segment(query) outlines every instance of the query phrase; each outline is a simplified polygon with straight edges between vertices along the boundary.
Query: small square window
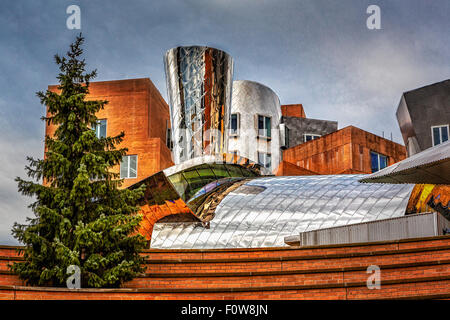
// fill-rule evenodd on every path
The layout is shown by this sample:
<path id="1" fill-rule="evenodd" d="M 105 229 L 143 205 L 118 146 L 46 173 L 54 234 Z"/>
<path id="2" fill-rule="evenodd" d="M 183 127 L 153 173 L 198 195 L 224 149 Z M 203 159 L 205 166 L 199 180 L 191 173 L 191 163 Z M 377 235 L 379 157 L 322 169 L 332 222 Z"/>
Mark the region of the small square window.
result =
<path id="1" fill-rule="evenodd" d="M 432 142 L 433 146 L 435 146 L 448 140 L 449 132 L 449 125 L 443 125 L 439 126 L 435 126 L 431 127 L 432 133 Z"/>
<path id="2" fill-rule="evenodd" d="M 92 127 L 92 130 L 94 130 L 98 139 L 106 137 L 106 127 L 107 123 L 106 119 L 101 119 L 103 120 L 98 120 L 96 124 Z"/>
<path id="3" fill-rule="evenodd" d="M 312 140 L 317 139 L 321 136 L 317 134 L 304 134 L 304 142 L 307 142 Z"/>
<path id="4" fill-rule="evenodd" d="M 230 135 L 234 136 L 239 134 L 239 130 L 240 124 L 239 114 L 235 113 L 233 114 L 231 114 L 230 129 Z"/>
<path id="5" fill-rule="evenodd" d="M 388 166 L 387 156 L 383 155 L 380 154 L 373 151 L 370 151 L 371 161 L 371 168 L 372 172 L 376 172 Z"/>
<path id="6" fill-rule="evenodd" d="M 270 153 L 258 152 L 258 162 L 260 165 L 269 169 L 271 168 L 271 155 Z"/>
<path id="7" fill-rule="evenodd" d="M 120 177 L 121 179 L 126 178 L 137 178 L 137 155 L 128 155 L 122 157 L 122 161 L 120 165 Z"/>
<path id="8" fill-rule="evenodd" d="M 261 137 L 271 138 L 271 118 L 269 117 L 258 115 L 258 136 Z"/>

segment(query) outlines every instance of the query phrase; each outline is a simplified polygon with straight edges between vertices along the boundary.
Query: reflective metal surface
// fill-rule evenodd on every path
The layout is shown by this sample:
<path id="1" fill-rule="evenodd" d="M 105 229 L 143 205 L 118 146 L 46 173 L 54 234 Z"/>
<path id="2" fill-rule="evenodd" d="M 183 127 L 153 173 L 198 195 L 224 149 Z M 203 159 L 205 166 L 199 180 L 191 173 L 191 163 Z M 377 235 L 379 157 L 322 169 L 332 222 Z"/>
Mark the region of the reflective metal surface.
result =
<path id="1" fill-rule="evenodd" d="M 233 88 L 231 114 L 238 114 L 238 128 L 237 132 L 230 131 L 228 150 L 236 152 L 240 155 L 258 163 L 258 153 L 269 153 L 271 156 L 271 165 L 267 168 L 271 171 L 275 170 L 278 166 L 280 162 L 280 132 L 279 128 L 282 114 L 279 97 L 272 89 L 260 83 L 246 80 L 233 81 Z M 270 118 L 270 136 L 260 135 L 258 129 L 258 115 Z"/>
<path id="2" fill-rule="evenodd" d="M 209 229 L 194 223 L 155 223 L 151 248 L 220 248 L 285 246 L 284 237 L 306 231 L 402 216 L 414 185 L 363 184 L 359 183 L 360 175 L 336 175 L 332 176 L 261 177 L 256 178 L 229 192 L 217 206 L 214 217 L 209 223 Z"/>
<path id="3" fill-rule="evenodd" d="M 207 156 L 196 158 L 186 161 L 179 165 L 173 166 L 164 170 L 164 173 L 168 178 L 181 197 L 185 201 L 189 201 L 200 189 L 213 182 L 225 178 L 257 177 L 261 175 L 261 170 L 266 170 L 250 160 L 230 154 L 224 154 L 221 156 Z"/>
<path id="4" fill-rule="evenodd" d="M 411 118 L 410 111 L 408 108 L 404 95 L 402 95 L 399 105 L 397 109 L 396 114 L 397 119 L 407 151 L 407 155 L 411 156 L 416 153 L 422 151 L 418 143 L 417 137 L 413 123 Z"/>
<path id="5" fill-rule="evenodd" d="M 141 209 L 139 213 L 143 215 L 143 217 L 138 232 L 144 236 L 150 242 L 154 224 L 159 220 L 170 215 L 183 215 L 184 221 L 200 221 L 193 212 L 180 197 L 172 185 L 166 177 L 163 172 L 159 172 L 129 187 L 131 189 L 139 187 L 142 183 L 146 185 L 146 189 L 144 195 L 139 204 Z"/>
<path id="6" fill-rule="evenodd" d="M 401 133 L 407 150 L 408 156 L 410 156 L 433 146 L 434 142 L 433 131 L 432 127 L 446 125 L 450 124 L 450 79 L 435 83 L 419 88 L 404 92 L 399 103 L 396 114 Z"/>
<path id="7" fill-rule="evenodd" d="M 233 65 L 233 59 L 226 53 L 217 49 L 199 46 L 179 47 L 171 49 L 165 54 L 164 61 L 172 127 L 173 157 L 175 164 L 179 164 L 186 160 L 204 155 L 227 153 L 227 131 L 230 114 Z"/>
<path id="8" fill-rule="evenodd" d="M 349 243 L 359 243 L 381 241 L 388 241 L 404 239 L 430 237 L 443 235 L 445 229 L 450 227 L 450 221 L 443 217 L 440 213 L 430 213 L 416 214 L 393 218 L 355 224 L 348 226 L 344 226 L 310 231 L 300 233 L 296 245 L 305 246 L 325 245 Z M 287 240 L 292 243 L 292 237 L 286 237 L 285 242 Z"/>
<path id="9" fill-rule="evenodd" d="M 150 241 L 154 224 L 159 220 L 164 221 L 191 222 L 208 221 L 214 217 L 214 211 L 218 203 L 224 196 L 237 187 L 239 182 L 249 178 L 253 178 L 261 175 L 261 170 L 265 173 L 266 169 L 247 159 L 230 154 L 222 154 L 221 156 L 212 155 L 195 158 L 161 171 L 138 182 L 128 188 L 134 189 L 143 184 L 147 186 L 144 196 L 139 203 L 143 217 L 139 231 L 143 235 Z"/>
<path id="10" fill-rule="evenodd" d="M 407 214 L 435 211 L 439 212 L 446 217 L 450 219 L 450 185 L 419 184 L 416 184 L 411 194 L 407 207 Z"/>

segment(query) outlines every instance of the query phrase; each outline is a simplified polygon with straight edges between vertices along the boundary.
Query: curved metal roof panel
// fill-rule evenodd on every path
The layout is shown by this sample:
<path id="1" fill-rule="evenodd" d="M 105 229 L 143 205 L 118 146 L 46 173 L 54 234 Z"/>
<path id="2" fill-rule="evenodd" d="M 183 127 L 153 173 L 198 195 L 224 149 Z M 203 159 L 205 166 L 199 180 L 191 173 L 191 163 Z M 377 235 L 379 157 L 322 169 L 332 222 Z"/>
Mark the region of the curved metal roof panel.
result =
<path id="1" fill-rule="evenodd" d="M 207 249 L 211 248 L 266 247 L 285 246 L 284 237 L 301 232 L 331 227 L 403 216 L 414 185 L 365 184 L 359 183 L 360 175 L 336 175 L 322 176 L 270 177 L 256 178 L 244 184 L 224 197 L 216 209 L 214 218 L 206 227 L 201 223 L 158 223 L 154 226 L 151 244 L 152 248 Z"/>

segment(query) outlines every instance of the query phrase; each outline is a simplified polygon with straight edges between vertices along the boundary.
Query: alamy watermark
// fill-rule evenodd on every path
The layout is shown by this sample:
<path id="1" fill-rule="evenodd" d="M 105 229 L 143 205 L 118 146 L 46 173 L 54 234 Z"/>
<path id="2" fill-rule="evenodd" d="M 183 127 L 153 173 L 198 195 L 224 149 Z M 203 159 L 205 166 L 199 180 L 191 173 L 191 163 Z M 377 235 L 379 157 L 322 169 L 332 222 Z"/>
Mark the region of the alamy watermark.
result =
<path id="1" fill-rule="evenodd" d="M 77 5 L 71 5 L 67 7 L 66 12 L 66 13 L 70 15 L 67 19 L 66 21 L 66 25 L 69 30 L 77 29 L 81 29 L 81 10 L 79 6 Z"/>
<path id="2" fill-rule="evenodd" d="M 366 25 L 369 30 L 377 30 L 381 29 L 381 10 L 379 6 L 377 5 L 371 5 L 367 8 L 366 13 L 371 15 L 366 19 Z"/>
<path id="3" fill-rule="evenodd" d="M 382 288 L 381 287 L 381 271 L 379 266 L 375 265 L 370 265 L 367 269 L 367 273 L 371 275 L 368 278 L 366 283 L 369 290 L 378 289 Z"/>
<path id="4" fill-rule="evenodd" d="M 70 265 L 67 269 L 66 273 L 71 275 L 67 278 L 66 283 L 68 289 L 80 289 L 81 287 L 81 270 L 79 266 L 74 265 Z"/>

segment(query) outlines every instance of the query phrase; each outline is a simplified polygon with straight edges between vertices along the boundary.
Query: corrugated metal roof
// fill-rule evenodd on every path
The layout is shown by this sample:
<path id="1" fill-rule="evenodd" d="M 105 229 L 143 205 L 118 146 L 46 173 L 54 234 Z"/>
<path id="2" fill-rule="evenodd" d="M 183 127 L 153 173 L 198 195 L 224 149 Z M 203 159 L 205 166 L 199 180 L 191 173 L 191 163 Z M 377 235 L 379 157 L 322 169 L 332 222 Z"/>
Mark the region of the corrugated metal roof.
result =
<path id="1" fill-rule="evenodd" d="M 408 158 L 372 174 L 361 179 L 360 182 L 381 183 L 403 183 L 426 184 L 450 184 L 450 140 L 416 154 Z"/>
<path id="2" fill-rule="evenodd" d="M 285 246 L 284 237 L 301 232 L 330 227 L 402 216 L 405 212 L 406 207 L 413 185 L 364 184 L 359 183 L 360 175 L 336 175 L 326 176 L 269 177 L 255 178 L 226 195 L 217 207 L 213 219 L 207 228 L 200 223 L 158 223 L 154 226 L 151 244 L 151 248 L 220 248 Z"/>

